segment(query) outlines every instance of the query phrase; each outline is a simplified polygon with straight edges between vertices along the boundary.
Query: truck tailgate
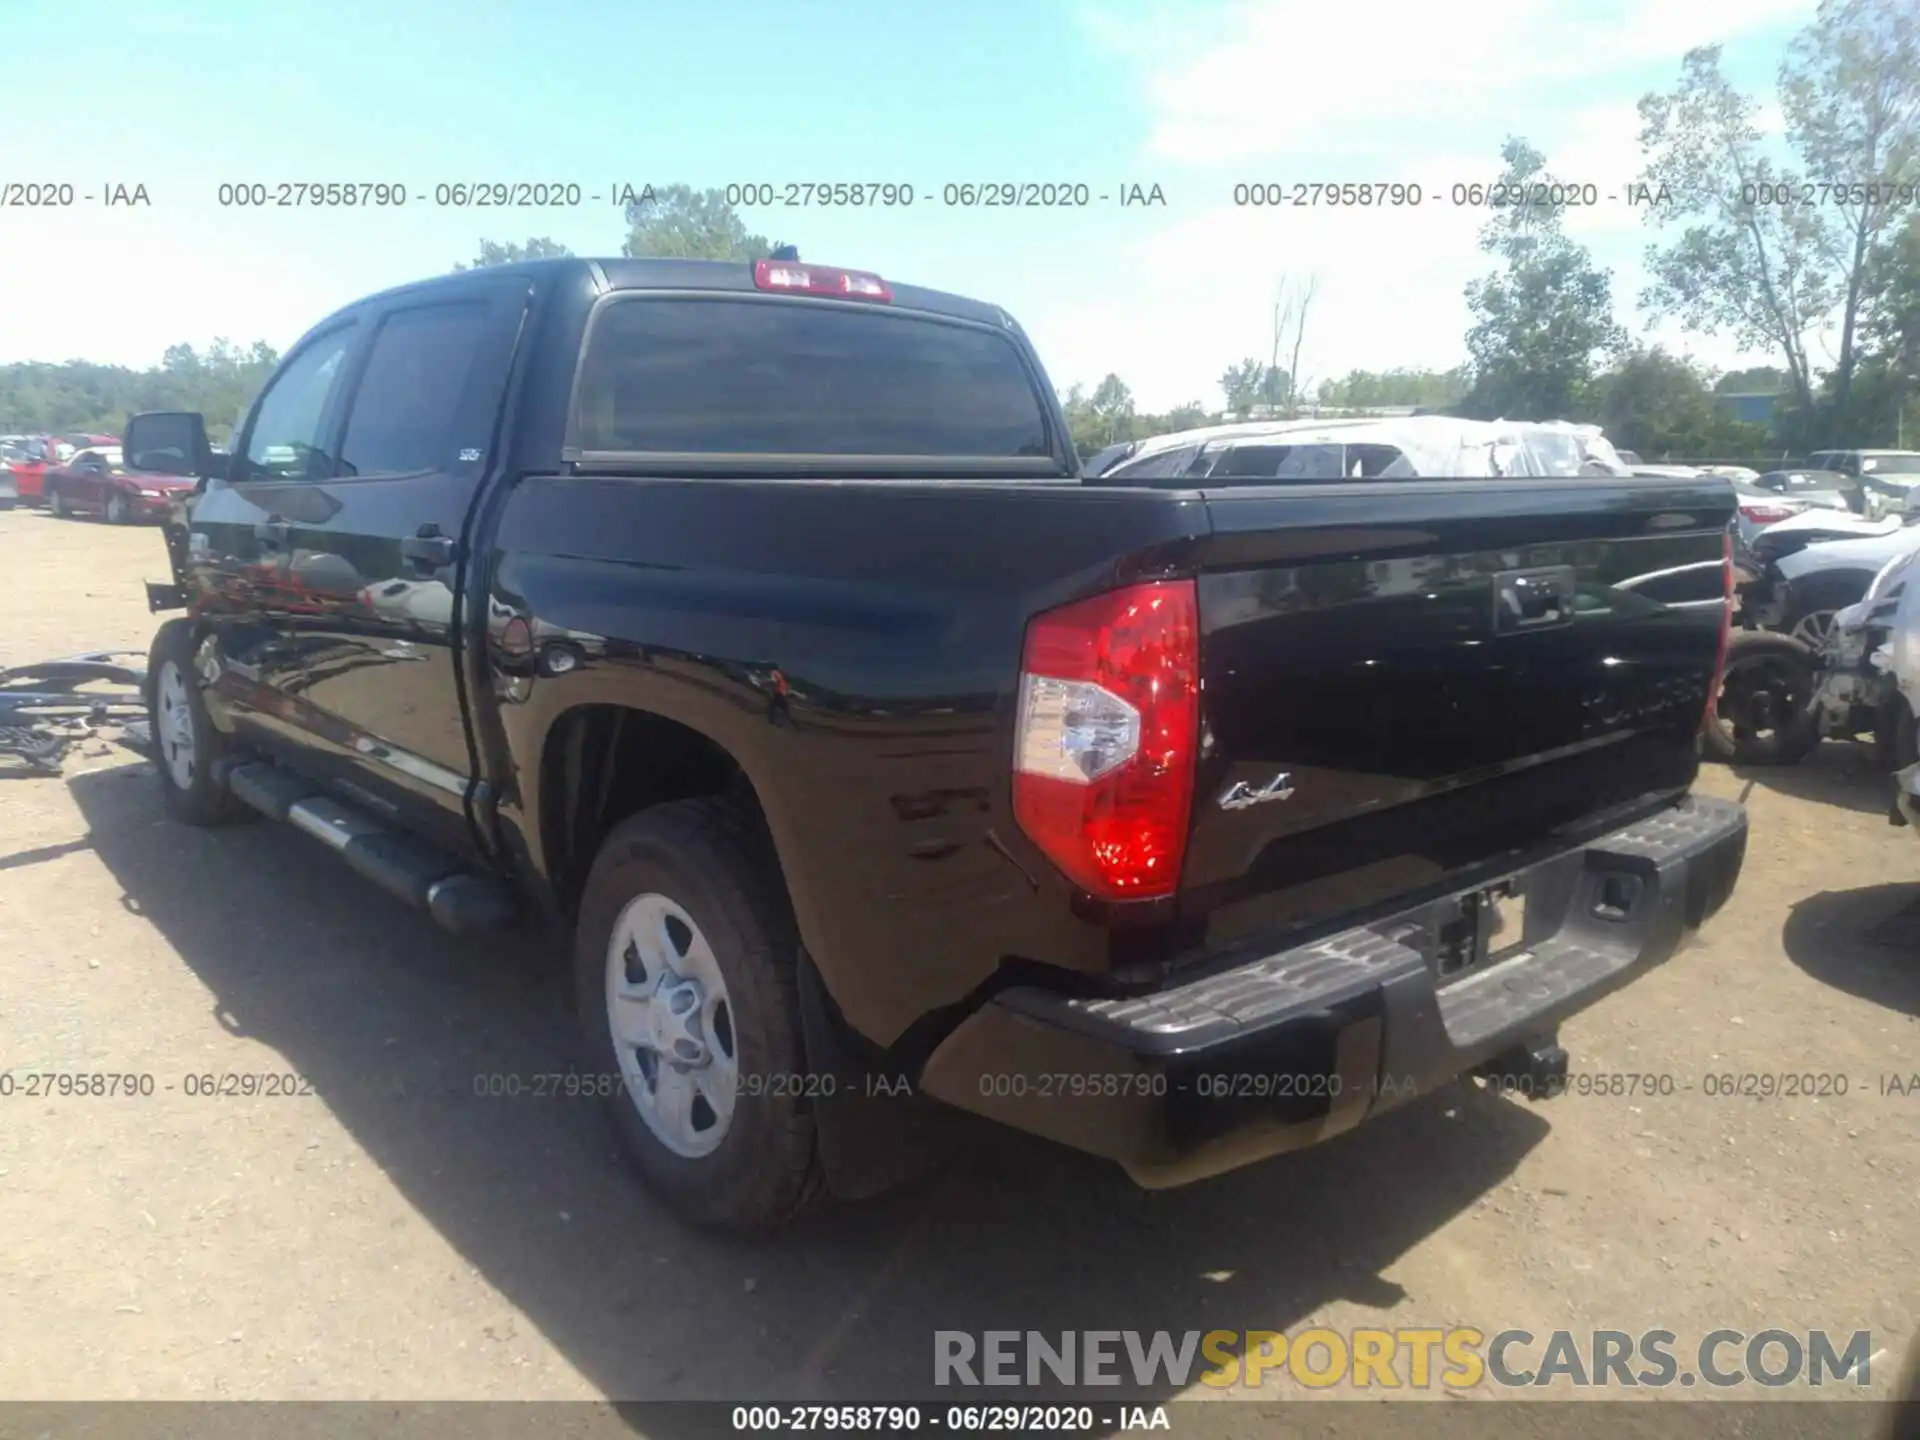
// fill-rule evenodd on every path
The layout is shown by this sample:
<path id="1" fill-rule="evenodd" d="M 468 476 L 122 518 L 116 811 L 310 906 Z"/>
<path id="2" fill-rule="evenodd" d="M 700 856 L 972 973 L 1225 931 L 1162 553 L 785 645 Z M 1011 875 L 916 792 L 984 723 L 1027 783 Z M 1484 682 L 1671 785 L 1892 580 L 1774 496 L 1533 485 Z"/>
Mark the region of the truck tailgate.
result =
<path id="1" fill-rule="evenodd" d="M 1374 902 L 1405 904 L 1410 891 L 1471 884 L 1534 851 L 1685 788 L 1697 767 L 1697 738 L 1720 645 L 1731 490 L 1721 481 L 1559 479 L 1540 481 L 1413 481 L 1206 492 L 1214 530 L 1198 582 L 1202 645 L 1202 753 L 1183 883 L 1183 909 L 1207 917 L 1210 941 L 1274 924 L 1352 915 Z"/>

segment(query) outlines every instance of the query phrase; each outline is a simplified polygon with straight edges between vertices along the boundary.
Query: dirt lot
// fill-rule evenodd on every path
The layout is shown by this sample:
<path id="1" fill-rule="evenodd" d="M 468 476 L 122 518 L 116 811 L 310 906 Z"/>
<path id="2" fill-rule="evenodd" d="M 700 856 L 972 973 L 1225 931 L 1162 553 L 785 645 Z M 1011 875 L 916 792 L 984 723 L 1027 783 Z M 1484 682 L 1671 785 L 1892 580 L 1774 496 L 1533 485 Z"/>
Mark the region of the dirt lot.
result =
<path id="1" fill-rule="evenodd" d="M 1580 1071 L 1671 1074 L 1674 1095 L 1568 1096 L 1536 1107 L 1458 1086 L 1320 1149 L 1179 1192 L 1144 1194 L 1108 1168 L 1010 1135 L 966 1167 L 861 1208 L 831 1211 L 775 1246 L 727 1243 L 683 1232 L 615 1162 L 594 1101 L 475 1098 L 475 1075 L 554 1072 L 572 1061 L 571 1020 L 533 942 L 459 943 L 358 880 L 304 836 L 265 824 L 199 833 L 163 821 L 154 777 L 122 750 L 73 756 L 65 777 L 0 783 L 0 1069 L 151 1073 L 150 1098 L 0 1099 L 0 1396 L 49 1398 L 765 1398 L 853 1400 L 929 1393 L 934 1329 L 1295 1329 L 1301 1325 L 1671 1329 L 1688 1342 L 1714 1329 L 1873 1330 L 1880 1389 L 1920 1320 L 1920 1099 L 1882 1096 L 1881 1076 L 1920 1070 L 1920 949 L 1872 944 L 1863 932 L 1920 897 L 1920 842 L 1885 823 L 1886 784 L 1852 748 L 1831 745 L 1808 767 L 1747 777 L 1711 770 L 1702 788 L 1749 803 L 1753 842 L 1735 899 L 1690 951 L 1570 1023 L 1562 1034 Z M 165 574 L 157 532 L 0 514 L 0 664 L 107 646 L 144 648 L 153 626 L 138 582 Z M 1788 1071 L 1844 1075 L 1849 1093 L 1816 1100 L 1708 1097 L 1708 1073 Z M 294 1098 L 188 1098 L 188 1074 L 291 1071 L 312 1087 Z"/>

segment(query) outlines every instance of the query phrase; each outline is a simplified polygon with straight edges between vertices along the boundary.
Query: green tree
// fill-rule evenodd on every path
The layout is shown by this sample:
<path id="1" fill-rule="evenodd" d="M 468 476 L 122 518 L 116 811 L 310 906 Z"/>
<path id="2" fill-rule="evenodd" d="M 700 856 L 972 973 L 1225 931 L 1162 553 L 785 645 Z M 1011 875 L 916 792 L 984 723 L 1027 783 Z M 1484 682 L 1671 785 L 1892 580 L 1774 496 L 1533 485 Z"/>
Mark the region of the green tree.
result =
<path id="1" fill-rule="evenodd" d="M 1480 247 L 1503 262 L 1503 268 L 1467 286 L 1466 297 L 1476 322 L 1465 337 L 1474 375 L 1474 386 L 1462 403 L 1469 413 L 1489 418 L 1541 420 L 1566 417 L 1580 410 L 1600 359 L 1623 348 L 1626 334 L 1612 319 L 1610 275 L 1593 264 L 1587 250 L 1563 235 L 1561 207 L 1527 203 L 1500 206 L 1482 229 Z M 1499 180 L 1507 194 L 1554 182 L 1539 151 L 1519 137 L 1510 137 L 1501 148 L 1505 167 Z"/>
<path id="2" fill-rule="evenodd" d="M 86 431 L 118 434 L 128 414 L 146 410 L 177 409 L 198 411 L 207 416 L 210 438 L 223 444 L 236 420 L 278 363 L 278 354 L 262 341 L 244 349 L 218 338 L 202 352 L 187 344 L 169 347 L 158 364 L 143 370 L 78 360 L 62 363 L 22 362 L 0 365 L 0 412 L 9 428 L 32 433 Z"/>
<path id="3" fill-rule="evenodd" d="M 1285 370 L 1265 364 L 1256 358 L 1249 357 L 1231 366 L 1223 373 L 1218 382 L 1225 397 L 1227 411 L 1237 419 L 1245 419 L 1255 406 L 1264 403 L 1275 404 L 1289 392 L 1290 379 Z"/>
<path id="4" fill-rule="evenodd" d="M 1890 366 L 1910 384 L 1920 386 L 1920 215 L 1914 215 L 1877 247 L 1868 271 L 1865 339 L 1871 355 Z"/>
<path id="5" fill-rule="evenodd" d="M 1713 389 L 1718 395 L 1737 394 L 1782 393 L 1788 389 L 1789 379 L 1787 372 L 1776 366 L 1766 365 L 1749 367 L 1724 373 L 1714 382 Z"/>
<path id="6" fill-rule="evenodd" d="M 1830 413 L 1836 426 L 1846 424 L 1854 368 L 1859 357 L 1858 335 L 1872 263 L 1901 214 L 1913 208 L 1912 189 L 1920 180 L 1920 11 L 1911 0 L 1822 0 L 1815 21 L 1792 42 L 1780 76 L 1780 95 L 1789 138 L 1811 176 L 1857 182 L 1834 186 L 1817 208 L 1819 254 L 1840 297 L 1839 349 L 1829 379 Z"/>
<path id="7" fill-rule="evenodd" d="M 1101 445 L 1115 444 L 1133 437 L 1132 428 L 1136 407 L 1130 390 L 1116 374 L 1108 373 L 1096 387 L 1088 402 L 1088 410 Z"/>
<path id="8" fill-rule="evenodd" d="M 747 261 L 770 256 L 783 243 L 749 231 L 719 188 L 696 191 L 683 183 L 649 189 L 646 195 L 625 208 L 629 233 L 622 253 L 635 257 L 691 258 Z"/>
<path id="9" fill-rule="evenodd" d="M 1758 453 L 1768 445 L 1765 427 L 1736 421 L 1719 406 L 1704 373 L 1687 361 L 1658 347 L 1632 353 L 1595 382 L 1593 414 L 1614 444 L 1647 456 L 1682 455 L 1701 457 Z"/>
<path id="10" fill-rule="evenodd" d="M 1155 422 L 1156 429 L 1148 433 L 1171 433 L 1200 428 L 1207 425 L 1209 417 L 1199 401 L 1190 401 L 1167 412 Z"/>
<path id="11" fill-rule="evenodd" d="M 453 268 L 456 272 L 528 260 L 569 257 L 573 253 L 565 245 L 546 237 L 534 237 L 523 243 L 503 243 L 484 239 L 480 241 L 478 256 L 469 264 L 457 262 Z"/>
<path id="12" fill-rule="evenodd" d="M 1873 256 L 1920 181 L 1920 14 L 1909 0 L 1822 0 L 1815 19 L 1792 43 L 1779 75 L 1779 96 L 1797 166 L 1777 166 L 1765 155 L 1755 102 L 1737 92 L 1722 73 L 1718 46 L 1688 53 L 1677 89 L 1640 101 L 1648 220 L 1656 226 L 1684 225 L 1677 239 L 1648 251 L 1652 280 L 1642 307 L 1704 334 L 1726 333 L 1744 345 L 1776 351 L 1786 363 L 1788 410 L 1806 420 L 1805 443 L 1844 433 Z M 1836 362 L 1823 387 L 1810 358 L 1809 340 L 1838 310 Z M 1808 203 L 1777 203 L 1811 184 Z"/>
<path id="13" fill-rule="evenodd" d="M 1464 366 L 1442 372 L 1420 369 L 1397 368 L 1381 372 L 1355 370 L 1342 377 L 1321 383 L 1316 398 L 1321 405 L 1345 408 L 1394 407 L 1438 408 L 1456 403 L 1468 393 L 1473 378 Z"/>

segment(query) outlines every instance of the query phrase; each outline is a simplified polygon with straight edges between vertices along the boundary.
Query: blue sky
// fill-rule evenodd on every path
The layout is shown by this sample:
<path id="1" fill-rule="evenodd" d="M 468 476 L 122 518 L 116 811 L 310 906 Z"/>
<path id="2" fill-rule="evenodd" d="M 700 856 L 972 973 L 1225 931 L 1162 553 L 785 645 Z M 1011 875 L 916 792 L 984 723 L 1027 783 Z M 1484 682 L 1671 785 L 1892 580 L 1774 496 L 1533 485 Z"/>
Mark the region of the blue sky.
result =
<path id="1" fill-rule="evenodd" d="M 1218 405 L 1217 376 L 1237 357 L 1266 353 L 1275 285 L 1318 278 L 1300 368 L 1312 380 L 1363 367 L 1457 364 L 1467 317 L 1460 287 L 1487 265 L 1472 243 L 1479 216 L 1430 199 L 1417 211 L 1236 210 L 1236 181 L 1413 181 L 1433 192 L 1497 174 L 1501 138 L 1519 132 L 1541 147 L 1558 176 L 1615 192 L 1638 171 L 1636 98 L 1672 84 L 1688 46 L 1723 41 L 1733 78 L 1767 100 L 1785 39 L 1811 16 L 1811 0 L 1371 0 L 1159 4 L 1102 0 L 940 6 L 866 0 L 689 6 L 510 0 L 475 6 L 404 0 L 381 6 L 310 0 L 7 0 L 8 75 L 0 92 L 0 181 L 145 184 L 148 209 L 0 210 L 0 360 L 84 358 L 147 365 L 170 343 L 264 339 L 282 348 L 328 310 L 375 288 L 447 269 L 487 239 L 550 235 L 582 253 L 616 253 L 625 231 L 616 208 L 467 211 L 430 204 L 440 181 L 542 180 L 578 183 L 589 196 L 616 182 L 883 181 L 915 186 L 912 208 L 862 211 L 743 209 L 751 228 L 797 242 L 804 256 L 1001 302 L 1023 321 L 1061 387 L 1117 371 L 1149 410 L 1192 399 Z M 971 212 L 937 203 L 948 181 L 1085 181 L 1094 194 L 1158 183 L 1165 208 Z M 429 200 L 394 210 L 233 210 L 216 203 L 221 181 L 400 181 Z M 1625 207 L 1605 205 L 1570 226 L 1615 273 L 1616 313 L 1634 327 L 1646 225 Z M 1722 341 L 1646 330 L 1719 366 L 1742 359 Z"/>

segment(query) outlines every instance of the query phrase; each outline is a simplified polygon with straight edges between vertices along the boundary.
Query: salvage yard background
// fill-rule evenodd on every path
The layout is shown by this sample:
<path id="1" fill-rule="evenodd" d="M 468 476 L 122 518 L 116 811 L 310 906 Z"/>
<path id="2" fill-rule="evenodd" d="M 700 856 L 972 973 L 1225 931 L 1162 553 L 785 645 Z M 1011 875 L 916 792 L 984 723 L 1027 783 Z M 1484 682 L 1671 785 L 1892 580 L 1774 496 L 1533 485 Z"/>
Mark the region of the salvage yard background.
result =
<path id="1" fill-rule="evenodd" d="M 681 1230 L 616 1163 L 595 1101 L 475 1097 L 475 1076 L 563 1071 L 574 1060 L 571 1021 L 535 941 L 458 942 L 366 885 L 306 837 L 266 823 L 200 833 L 166 822 L 147 766 L 105 745 L 74 753 L 63 777 L 0 782 L 0 1069 L 151 1073 L 151 1098 L 0 1098 L 0 1394 L 56 1398 L 925 1398 L 936 1329 L 1296 1329 L 1300 1325 L 1669 1328 L 1686 1344 L 1713 1328 L 1874 1331 L 1876 1390 L 1888 1384 L 1920 1316 L 1920 1097 L 1883 1098 L 1879 1078 L 1920 1068 L 1920 925 L 1908 949 L 1873 943 L 1864 933 L 1920 898 L 1920 842 L 1885 822 L 1888 785 L 1856 750 L 1829 744 L 1808 766 L 1744 777 L 1710 767 L 1701 788 L 1751 806 L 1752 844 L 1736 895 L 1695 946 L 1563 1030 L 1577 1071 L 1674 1074 L 1683 1094 L 1522 1104 L 1457 1086 L 1320 1149 L 1181 1191 L 1147 1195 L 1106 1167 L 1013 1135 L 982 1136 L 977 1160 L 873 1205 L 832 1211 L 765 1247 L 710 1239 Z M 158 532 L 0 513 L 0 666 L 111 646 L 144 650 L 154 628 L 139 583 L 166 574 Z M 1845 1074 L 1851 1093 L 1819 1101 L 1708 1098 L 1698 1084 L 1711 1071 Z M 293 1098 L 187 1098 L 187 1075 L 294 1071 L 313 1091 Z"/>

